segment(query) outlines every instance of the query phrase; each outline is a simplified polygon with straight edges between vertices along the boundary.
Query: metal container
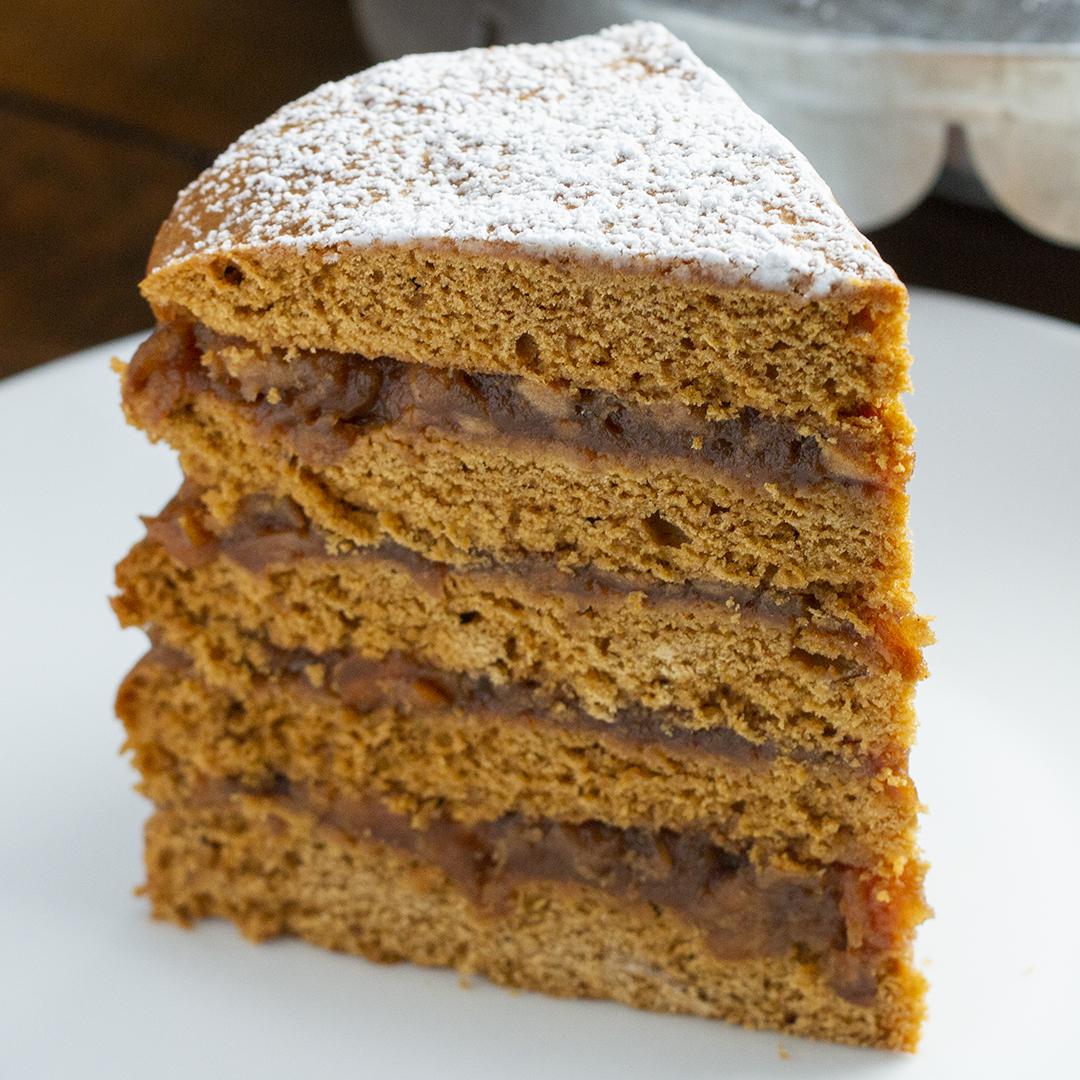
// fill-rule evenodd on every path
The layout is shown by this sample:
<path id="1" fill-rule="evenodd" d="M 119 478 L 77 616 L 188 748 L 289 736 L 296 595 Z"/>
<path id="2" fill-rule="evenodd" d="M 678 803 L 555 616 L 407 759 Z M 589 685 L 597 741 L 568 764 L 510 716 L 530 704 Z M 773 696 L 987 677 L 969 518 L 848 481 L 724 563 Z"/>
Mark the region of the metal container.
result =
<path id="1" fill-rule="evenodd" d="M 440 0 L 352 0 L 367 47 L 381 60 L 406 53 L 521 41 L 556 40 L 637 18 L 657 19 L 685 40 L 759 111 L 807 154 L 860 227 L 873 229 L 903 216 L 933 189 L 968 201 L 991 201 L 1029 229 L 1056 242 L 1080 247 L 1080 0 L 716 0 Z"/>

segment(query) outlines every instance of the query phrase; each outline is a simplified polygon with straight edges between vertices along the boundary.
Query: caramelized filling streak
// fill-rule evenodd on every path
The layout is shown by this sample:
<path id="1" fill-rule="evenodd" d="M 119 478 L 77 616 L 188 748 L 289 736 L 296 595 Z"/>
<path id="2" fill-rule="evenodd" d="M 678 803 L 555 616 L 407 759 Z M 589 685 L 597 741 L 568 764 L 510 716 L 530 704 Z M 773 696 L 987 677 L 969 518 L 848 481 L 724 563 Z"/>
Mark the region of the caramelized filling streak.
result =
<path id="1" fill-rule="evenodd" d="M 922 656 L 908 645 L 883 656 L 880 641 L 862 638 L 851 624 L 822 615 L 812 595 L 762 587 L 755 589 L 726 583 L 689 581 L 674 584 L 634 575 L 616 574 L 590 567 L 564 571 L 538 556 L 508 564 L 454 568 L 428 559 L 392 541 L 335 555 L 330 541 L 291 500 L 259 495 L 246 497 L 226 527 L 212 520 L 200 498 L 201 488 L 189 480 L 157 517 L 145 519 L 149 539 L 161 545 L 172 559 L 189 569 L 203 566 L 223 556 L 254 573 L 304 560 L 385 560 L 399 565 L 419 584 L 437 596 L 445 595 L 445 579 L 449 575 L 509 574 L 540 590 L 573 595 L 586 604 L 633 592 L 642 592 L 648 602 L 711 602 L 739 611 L 741 615 L 772 625 L 787 625 L 813 617 L 816 626 L 847 640 L 867 662 L 887 663 L 912 678 L 918 674 Z M 850 680 L 866 675 L 867 664 L 853 658 L 816 656 L 801 652 L 808 669 L 822 665 L 824 678 Z M 470 613 L 460 615 L 464 623 Z"/>
<path id="2" fill-rule="evenodd" d="M 282 650 L 260 636 L 259 642 L 275 673 L 304 676 L 313 665 L 323 668 L 322 685 L 336 694 L 344 703 L 361 711 L 372 706 L 376 694 L 402 704 L 425 696 L 429 707 L 458 707 L 499 712 L 506 717 L 593 731 L 641 745 L 652 742 L 672 749 L 716 754 L 749 766 L 765 766 L 777 756 L 777 748 L 766 740 L 749 740 L 726 728 L 697 729 L 687 711 L 676 708 L 652 709 L 639 704 L 620 710 L 613 722 L 592 718 L 569 689 L 555 695 L 534 682 L 493 684 L 490 680 L 438 669 L 393 653 L 378 661 L 353 652 L 315 653 L 304 649 Z M 209 517 L 199 497 L 199 488 L 188 481 L 161 514 L 146 521 L 148 536 L 182 567 L 198 568 L 223 555 L 254 573 L 300 560 L 387 559 L 398 563 L 436 594 L 442 595 L 443 575 L 450 569 L 392 543 L 339 555 L 327 554 L 327 540 L 290 501 L 251 496 L 224 530 Z M 766 621 L 792 620 L 807 614 L 802 606 L 810 598 L 729 587 L 724 601 L 737 605 L 740 611 Z M 567 573 L 537 566 L 529 570 L 530 582 L 546 571 L 549 586 L 580 593 L 583 602 L 595 602 L 599 595 L 631 588 L 626 579 L 590 569 Z M 675 585 L 651 581 L 638 583 L 650 599 L 694 600 L 693 583 Z M 832 658 L 822 676 L 831 680 L 861 677 L 867 668 L 851 659 Z M 885 766 L 903 768 L 906 755 L 897 747 L 891 752 L 866 756 L 859 767 L 870 774 Z M 786 755 L 811 764 L 834 762 L 835 755 L 791 748 Z M 718 687 L 717 707 L 732 699 L 731 692 Z M 712 585 L 707 596 L 717 600 L 721 587 Z M 807 652 L 804 662 L 814 668 L 816 659 Z M 463 611 L 458 617 L 465 624 L 473 613 Z M 741 703 L 749 716 L 756 711 L 748 702 Z M 768 727 L 768 716 L 760 715 L 762 730 Z M 855 636 L 849 626 L 836 631 Z"/>
<path id="3" fill-rule="evenodd" d="M 633 464 L 663 460 L 710 467 L 734 482 L 755 488 L 769 481 L 801 489 L 825 483 L 887 487 L 898 481 L 868 462 L 853 473 L 849 454 L 832 455 L 847 464 L 844 470 L 831 469 L 816 437 L 800 434 L 796 425 L 743 408 L 734 418 L 708 420 L 704 408 L 673 404 L 627 404 L 607 392 L 539 383 L 521 377 L 433 368 L 392 359 L 318 351 L 304 354 L 302 361 L 290 361 L 280 349 L 258 352 L 241 339 L 223 337 L 194 322 L 174 321 L 161 325 L 137 351 L 124 380 L 125 402 L 149 429 L 205 391 L 245 408 L 266 437 L 286 439 L 303 463 L 316 467 L 340 461 L 361 434 L 392 424 L 404 431 L 440 430 L 456 437 L 490 440 L 493 436 L 563 447 L 591 459 L 603 454 Z M 237 348 L 245 350 L 242 363 L 234 363 Z"/>
<path id="4" fill-rule="evenodd" d="M 330 694 L 342 704 L 362 715 L 387 706 L 404 715 L 436 716 L 454 710 L 471 715 L 484 714 L 498 717 L 500 722 L 561 729 L 613 739 L 639 750 L 652 745 L 669 752 L 715 756 L 748 768 L 765 768 L 778 757 L 778 749 L 769 742 L 755 743 L 728 728 L 692 729 L 678 723 L 686 718 L 639 705 L 620 710 L 612 721 L 598 720 L 587 713 L 570 695 L 557 697 L 531 681 L 495 685 L 486 675 L 478 678 L 440 669 L 393 652 L 376 661 L 354 652 L 315 653 L 301 649 L 281 649 L 259 637 L 259 644 L 269 661 L 263 677 L 278 683 L 285 681 L 300 694 L 316 696 Z M 191 660 L 184 654 L 160 642 L 152 630 L 155 643 L 147 658 L 158 665 L 178 670 L 190 668 Z M 808 764 L 835 764 L 834 755 L 794 749 L 785 755 Z M 859 770 L 871 775 L 879 763 L 867 760 Z M 312 681 L 313 668 L 319 671 L 316 683 Z"/>
<path id="5" fill-rule="evenodd" d="M 755 867 L 744 854 L 720 847 L 702 831 L 620 829 L 597 822 L 573 824 L 509 814 L 491 822 L 468 826 L 440 817 L 418 828 L 374 798 L 349 798 L 324 793 L 281 777 L 271 790 L 254 792 L 232 781 L 205 782 L 195 802 L 212 806 L 240 793 L 270 796 L 273 806 L 313 814 L 321 826 L 338 830 L 349 838 L 376 841 L 438 866 L 482 908 L 499 911 L 520 883 L 535 880 L 587 886 L 628 901 L 655 905 L 676 912 L 702 931 L 715 955 L 727 961 L 794 954 L 823 964 L 834 991 L 855 1005 L 873 1003 L 882 954 L 903 946 L 913 924 L 923 916 L 917 881 L 891 884 L 891 893 L 883 892 L 882 885 L 838 864 L 819 871 L 801 872 Z"/>
<path id="6" fill-rule="evenodd" d="M 821 615 L 814 595 L 766 587 L 753 588 L 724 582 L 690 580 L 674 583 L 631 573 L 614 573 L 592 566 L 564 569 L 543 556 L 528 556 L 507 564 L 488 559 L 460 568 L 437 562 L 388 539 L 370 547 L 335 552 L 332 540 L 306 517 L 293 500 L 266 495 L 249 495 L 241 501 L 232 520 L 224 527 L 211 518 L 201 500 L 201 487 L 188 479 L 158 517 L 145 519 L 149 536 L 166 548 L 171 557 L 189 568 L 203 566 L 223 555 L 255 575 L 271 567 L 314 559 L 390 561 L 398 565 L 433 592 L 441 595 L 447 575 L 501 573 L 525 581 L 538 590 L 577 595 L 585 600 L 640 591 L 651 602 L 705 601 L 731 606 L 754 618 L 781 623 L 808 618 L 814 611 L 819 627 L 859 639 L 851 624 Z"/>
<path id="7" fill-rule="evenodd" d="M 750 485 L 776 480 L 800 488 L 826 482 L 883 484 L 881 479 L 830 473 L 816 438 L 800 436 L 794 426 L 745 409 L 732 419 L 708 420 L 703 409 L 625 404 L 607 393 L 534 383 L 517 377 L 432 369 L 391 359 L 316 352 L 293 364 L 280 351 L 261 354 L 188 321 L 163 324 L 137 352 L 125 376 L 124 400 L 149 430 L 206 391 L 247 409 L 266 437 L 285 437 L 303 462 L 315 466 L 340 460 L 360 435 L 386 425 L 486 439 L 493 435 L 563 446 L 587 456 L 610 455 L 626 460 L 677 460 L 705 464 Z M 516 885 L 529 879 L 588 886 L 622 899 L 673 910 L 701 929 L 713 951 L 726 960 L 792 955 L 822 963 L 835 993 L 858 1005 L 873 1003 L 882 955 L 903 945 L 922 912 L 917 865 L 903 881 L 884 884 L 837 864 L 808 874 L 754 867 L 745 854 L 720 847 L 704 832 L 615 828 L 601 823 L 569 824 L 511 814 L 473 827 L 440 817 L 419 829 L 374 799 L 336 797 L 281 778 L 270 791 L 252 792 L 231 781 L 206 782 L 197 801 L 210 806 L 240 793 L 267 795 L 280 807 L 313 814 L 322 826 L 390 846 L 438 866 L 482 907 L 495 910 L 508 903 Z M 630 710 L 613 725 L 595 721 L 567 702 L 538 704 L 535 686 L 494 687 L 489 681 L 438 671 L 395 655 L 376 661 L 345 653 L 315 656 L 300 650 L 269 650 L 277 673 L 299 673 L 318 662 L 329 672 L 328 688 L 360 711 L 387 700 L 387 683 L 422 708 L 490 708 L 569 724 L 641 743 L 652 742 L 718 754 L 751 764 L 767 762 L 776 752 L 729 731 L 682 731 L 648 709 Z M 197 490 L 188 485 L 160 517 L 148 523 L 148 533 L 182 564 L 195 567 L 224 554 L 254 572 L 302 558 L 392 558 L 439 589 L 446 569 L 392 543 L 344 556 L 331 556 L 326 540 L 292 503 L 253 498 L 228 530 L 215 530 L 202 512 Z M 788 620 L 807 617 L 812 596 L 704 583 L 667 584 L 586 570 L 567 575 L 538 559 L 514 570 L 590 595 L 642 589 L 653 599 L 703 598 L 733 603 L 758 618 Z M 235 347 L 246 348 L 243 363 L 231 367 Z M 837 624 L 836 632 L 856 636 L 849 624 Z"/>

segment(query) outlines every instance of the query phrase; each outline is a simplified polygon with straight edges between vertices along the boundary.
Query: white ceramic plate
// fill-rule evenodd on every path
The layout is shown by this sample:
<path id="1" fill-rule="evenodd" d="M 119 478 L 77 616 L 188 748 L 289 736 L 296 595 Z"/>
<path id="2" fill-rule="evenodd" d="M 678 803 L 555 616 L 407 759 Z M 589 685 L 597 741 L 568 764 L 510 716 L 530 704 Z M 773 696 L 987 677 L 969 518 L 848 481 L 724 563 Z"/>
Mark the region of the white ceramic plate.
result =
<path id="1" fill-rule="evenodd" d="M 140 827 L 148 808 L 134 795 L 110 701 L 118 680 L 143 649 L 141 634 L 119 632 L 106 603 L 113 563 L 140 534 L 136 513 L 156 511 L 178 482 L 171 456 L 122 425 L 109 355 L 130 353 L 134 339 L 112 343 L 0 384 L 0 746 L 0 1077 L 26 1078 L 320 1077 L 614 1078 L 831 1077 L 1057 1077 L 1077 1074 L 1073 1030 L 1080 1007 L 1080 935 L 1077 928 L 1080 741 L 1074 674 L 1080 660 L 1080 329 L 1007 309 L 928 293 L 915 293 L 912 328 L 918 390 L 910 405 L 919 427 L 919 465 L 912 491 L 918 587 L 922 609 L 935 614 L 939 643 L 928 653 L 933 675 L 920 692 L 922 735 L 911 765 L 930 809 L 923 836 L 933 867 L 927 887 L 938 916 L 921 931 L 920 950 L 933 983 L 923 1049 L 915 1058 L 824 1045 L 697 1020 L 649 1015 L 606 1003 L 567 1002 L 503 992 L 480 981 L 463 991 L 453 974 L 373 965 L 287 941 L 253 948 L 225 924 L 204 924 L 192 933 L 153 923 L 131 889 L 141 880 Z"/>

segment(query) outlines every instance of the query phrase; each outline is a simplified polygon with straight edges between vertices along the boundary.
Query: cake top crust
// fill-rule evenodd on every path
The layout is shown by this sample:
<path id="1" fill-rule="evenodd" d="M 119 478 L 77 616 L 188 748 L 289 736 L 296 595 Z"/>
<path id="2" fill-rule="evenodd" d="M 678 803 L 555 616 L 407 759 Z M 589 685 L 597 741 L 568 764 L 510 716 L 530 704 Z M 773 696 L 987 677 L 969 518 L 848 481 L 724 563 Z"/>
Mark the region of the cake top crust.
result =
<path id="1" fill-rule="evenodd" d="M 313 90 L 245 134 L 181 194 L 151 254 L 151 272 L 183 261 L 270 248 L 301 256 L 316 250 L 330 263 L 352 247 L 449 243 L 464 250 L 503 247 L 528 256 L 610 263 L 618 268 L 702 278 L 723 286 L 743 286 L 815 298 L 869 281 L 896 281 L 894 273 L 838 206 L 829 189 L 803 156 L 679 40 L 657 23 L 637 22 L 555 44 L 510 46 L 403 57 Z"/>

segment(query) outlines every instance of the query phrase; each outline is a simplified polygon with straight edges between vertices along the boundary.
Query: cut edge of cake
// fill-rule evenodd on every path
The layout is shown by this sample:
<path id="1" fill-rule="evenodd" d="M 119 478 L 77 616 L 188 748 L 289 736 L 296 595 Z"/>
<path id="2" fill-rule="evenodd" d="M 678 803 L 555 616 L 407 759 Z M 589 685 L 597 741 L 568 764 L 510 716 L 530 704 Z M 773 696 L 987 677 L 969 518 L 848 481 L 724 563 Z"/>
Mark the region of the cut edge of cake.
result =
<path id="1" fill-rule="evenodd" d="M 907 387 L 906 292 L 803 157 L 666 29 L 640 22 L 569 42 L 407 57 L 315 90 L 246 134 L 182 194 L 158 236 L 143 289 L 166 335 L 127 368 L 124 406 L 132 422 L 176 445 L 201 509 L 161 514 L 119 569 L 118 615 L 151 631 L 154 649 L 125 685 L 118 705 L 145 789 L 159 807 L 147 830 L 148 890 L 156 915 L 178 921 L 223 914 L 256 939 L 288 931 L 335 949 L 475 970 L 507 984 L 705 1015 L 867 1045 L 914 1050 L 923 1013 L 924 980 L 911 966 L 911 931 L 926 913 L 914 834 L 917 800 L 905 769 L 926 624 L 912 609 L 906 517 L 913 431 L 898 397 Z M 899 799 L 888 881 L 872 870 L 829 879 L 829 902 L 812 917 L 842 921 L 844 948 L 751 961 L 716 959 L 703 927 L 653 905 L 625 904 L 576 878 L 511 882 L 507 909 L 425 854 L 425 831 L 463 827 L 432 812 L 439 793 L 405 791 L 407 771 L 361 767 L 362 784 L 228 752 L 244 722 L 304 736 L 295 718 L 320 699 L 347 725 L 372 722 L 373 709 L 348 702 L 333 675 L 355 648 L 376 652 L 398 638 L 433 663 L 444 647 L 401 620 L 360 609 L 366 582 L 406 613 L 441 595 L 456 656 L 479 655 L 486 615 L 514 605 L 532 619 L 552 618 L 542 587 L 533 602 L 493 585 L 467 612 L 452 605 L 473 588 L 470 564 L 504 561 L 476 543 L 466 517 L 450 515 L 444 540 L 428 545 L 425 526 L 408 529 L 393 505 L 409 475 L 434 490 L 423 456 L 483 478 L 524 468 L 528 455 L 502 432 L 435 431 L 381 477 L 365 470 L 364 455 L 392 455 L 418 434 L 358 435 L 351 457 L 297 439 L 297 416 L 323 435 L 334 428 L 335 373 L 350 359 L 358 370 L 383 358 L 447 373 L 436 394 L 454 394 L 458 369 L 537 387 L 523 396 L 559 413 L 558 394 L 584 395 L 599 418 L 607 397 L 641 416 L 755 429 L 756 417 L 778 418 L 792 447 L 825 463 L 821 492 L 852 495 L 842 515 L 804 490 L 766 483 L 757 497 L 843 538 L 869 526 L 895 553 L 879 567 L 868 554 L 854 590 L 811 580 L 804 609 L 765 556 L 718 594 L 714 559 L 695 580 L 675 557 L 701 524 L 691 507 L 630 510 L 646 544 L 661 554 L 612 587 L 625 566 L 602 567 L 594 595 L 644 596 L 659 657 L 681 583 L 701 598 L 706 625 L 751 649 L 790 649 L 784 663 L 806 673 L 805 703 L 851 710 L 863 684 L 895 723 L 882 752 L 840 763 L 845 782 L 881 807 Z M 399 710 L 399 728 L 480 747 L 481 715 L 440 716 L 456 684 L 438 671 L 411 678 L 412 691 L 387 690 L 382 706 Z M 619 971 L 582 929 L 567 937 L 567 958 L 527 957 L 511 940 L 570 926 L 587 911 L 658 951 Z M 773 853 L 730 838 L 714 852 L 718 889 L 728 873 L 749 873 L 752 890 L 789 871 L 808 883 L 841 867 Z M 536 484 L 587 489 L 590 453 L 559 447 L 538 457 Z M 621 841 L 677 863 L 680 834 L 637 813 Z M 505 681 L 531 639 L 508 632 L 505 659 L 461 660 L 478 686 Z M 531 809 L 540 855 L 567 794 L 572 768 Z M 580 636 L 597 654 L 628 647 L 627 615 Z M 383 799 L 383 838 L 349 801 L 366 783 Z M 661 730 L 687 703 L 662 688 L 645 720 Z M 338 922 L 321 912 L 308 872 L 336 881 Z M 432 933 L 407 947 L 395 911 L 435 920 Z M 216 707 L 229 718 L 218 742 L 197 737 L 199 712 Z M 636 464 L 641 492 L 679 472 L 654 460 Z M 271 706 L 252 688 L 287 672 L 289 689 Z M 161 711 L 133 689 L 150 672 L 161 682 Z M 718 784 L 745 784 L 752 771 L 730 762 L 717 769 Z M 493 828 L 513 825 L 516 804 L 505 788 Z M 735 490 L 740 481 L 722 466 L 701 467 Z M 862 490 L 877 517 L 851 518 Z M 632 574 L 658 576 L 659 601 Z M 566 552 L 542 573 L 575 570 Z M 822 763 L 810 755 L 802 766 L 808 786 Z M 241 534 L 232 551 L 215 549 L 234 527 Z M 703 712 L 679 723 L 710 733 Z M 705 835 L 725 836 L 719 817 L 704 824 Z M 178 526 L 186 535 L 179 547 L 162 539 Z M 863 944 L 892 942 L 866 961 Z M 266 537 L 273 557 L 252 554 Z M 374 505 L 356 503 L 366 482 Z M 310 614 L 326 598 L 326 619 Z"/>
<path id="2" fill-rule="evenodd" d="M 803 156 L 667 30 L 655 23 L 637 23 L 555 45 L 522 45 L 402 58 L 321 87 L 244 135 L 182 194 L 156 241 L 143 291 L 161 317 L 183 310 L 217 330 L 263 345 L 353 352 L 552 379 L 569 373 L 575 382 L 639 399 L 780 408 L 802 384 L 816 386 L 814 400 L 797 402 L 810 425 L 851 431 L 844 412 L 866 401 L 879 410 L 876 421 L 894 445 L 892 466 L 906 469 L 910 431 L 888 402 L 907 388 L 906 291 Z"/>

